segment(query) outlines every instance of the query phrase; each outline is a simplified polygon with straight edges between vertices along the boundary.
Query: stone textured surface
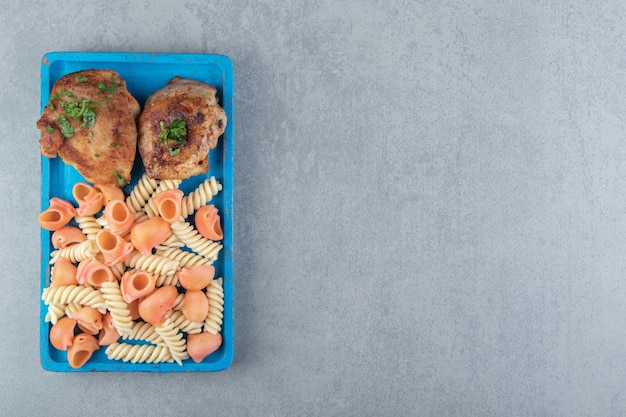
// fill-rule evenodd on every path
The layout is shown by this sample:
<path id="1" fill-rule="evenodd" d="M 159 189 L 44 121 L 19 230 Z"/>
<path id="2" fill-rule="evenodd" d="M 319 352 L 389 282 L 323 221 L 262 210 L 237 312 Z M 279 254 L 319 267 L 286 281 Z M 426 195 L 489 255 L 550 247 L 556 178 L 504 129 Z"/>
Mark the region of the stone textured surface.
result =
<path id="1" fill-rule="evenodd" d="M 0 293 L 0 320 L 4 336 L 0 349 L 0 414 L 9 416 L 70 415 L 79 407 L 83 415 L 360 416 L 588 416 L 617 416 L 626 413 L 626 145 L 624 141 L 626 114 L 625 11 L 609 3 L 577 5 L 564 1 L 517 2 L 383 1 L 166 1 L 56 2 L 32 1 L 4 3 L 0 19 L 0 72 L 2 79 L 0 131 L 4 132 L 1 184 L 3 289 Z M 219 53 L 231 56 L 235 66 L 236 198 L 236 357 L 231 369 L 219 374 L 150 375 L 142 374 L 55 374 L 42 371 L 38 357 L 39 232 L 35 222 L 39 203 L 40 171 L 35 124 L 39 108 L 39 63 L 43 53 L 56 50 Z"/>

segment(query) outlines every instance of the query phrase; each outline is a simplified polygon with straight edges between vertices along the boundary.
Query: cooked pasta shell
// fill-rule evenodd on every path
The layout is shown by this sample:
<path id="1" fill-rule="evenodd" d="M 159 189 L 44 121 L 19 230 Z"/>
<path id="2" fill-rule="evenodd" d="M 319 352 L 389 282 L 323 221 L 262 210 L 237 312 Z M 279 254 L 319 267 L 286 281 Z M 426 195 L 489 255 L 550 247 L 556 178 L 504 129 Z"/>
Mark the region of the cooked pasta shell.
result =
<path id="1" fill-rule="evenodd" d="M 163 219 L 170 224 L 176 222 L 181 217 L 182 207 L 182 200 L 184 195 L 183 191 L 176 189 L 168 189 L 168 190 L 157 193 L 152 199 L 157 208 L 158 212 Z"/>
<path id="2" fill-rule="evenodd" d="M 200 322 L 204 321 L 208 314 L 209 308 L 209 302 L 204 292 L 200 290 L 193 290 L 185 292 L 184 305 L 182 309 L 182 312 L 187 320 L 194 322 Z"/>
<path id="3" fill-rule="evenodd" d="M 113 200 L 123 200 L 125 199 L 123 191 L 119 187 L 109 184 L 94 184 L 94 188 L 99 191 L 102 195 L 103 201 L 104 206 Z"/>
<path id="4" fill-rule="evenodd" d="M 187 335 L 187 351 L 192 360 L 197 363 L 201 362 L 209 355 L 217 350 L 222 345 L 222 336 L 218 332 L 216 335 L 206 332 Z"/>
<path id="5" fill-rule="evenodd" d="M 88 306 L 84 306 L 73 313 L 71 313 L 71 318 L 76 320 L 79 328 L 83 331 L 90 334 L 94 335 L 99 333 L 103 326 L 102 321 L 102 314 L 96 309 L 92 307 Z"/>
<path id="6" fill-rule="evenodd" d="M 142 319 L 147 322 L 155 326 L 159 326 L 161 323 L 165 314 L 171 309 L 178 294 L 178 293 L 175 287 L 171 285 L 164 285 L 139 302 L 139 312 Z"/>
<path id="7" fill-rule="evenodd" d="M 123 200 L 111 200 L 106 206 L 104 210 L 104 215 L 111 232 L 119 235 L 123 235 L 129 231 L 134 223 L 135 217 Z"/>
<path id="8" fill-rule="evenodd" d="M 134 247 L 143 255 L 147 255 L 152 254 L 152 249 L 156 246 L 164 242 L 171 234 L 170 224 L 160 217 L 158 216 L 142 222 L 134 224 L 131 229 L 130 240 Z"/>
<path id="9" fill-rule="evenodd" d="M 147 296 L 155 290 L 155 280 L 152 274 L 145 271 L 137 270 L 130 270 L 125 272 L 121 280 L 120 287 L 123 299 L 127 304 L 142 297 Z"/>
<path id="10" fill-rule="evenodd" d="M 79 243 L 87 240 L 87 236 L 78 227 L 66 225 L 55 231 L 52 235 L 51 239 L 53 247 L 57 249 L 63 248 L 67 246 L 75 243 Z"/>
<path id="11" fill-rule="evenodd" d="M 114 323 L 110 312 L 108 312 L 102 316 L 102 328 L 100 331 L 98 342 L 100 346 L 106 346 L 111 344 L 117 341 L 121 337 Z"/>
<path id="12" fill-rule="evenodd" d="M 200 290 L 206 288 L 214 278 L 215 274 L 215 268 L 211 265 L 199 265 L 182 268 L 178 273 L 180 286 L 181 285 L 187 290 Z"/>
<path id="13" fill-rule="evenodd" d="M 106 229 L 103 229 L 96 234 L 96 243 L 103 256 L 105 265 L 111 266 L 124 261 L 134 250 L 132 243 L 125 241 L 120 235 L 116 234 L 111 231 Z"/>
<path id="14" fill-rule="evenodd" d="M 79 263 L 77 271 L 77 280 L 79 284 L 88 284 L 95 287 L 100 287 L 103 282 L 109 282 L 116 281 L 116 278 L 110 268 L 95 258 L 87 258 Z"/>
<path id="15" fill-rule="evenodd" d="M 50 203 L 49 208 L 43 211 L 38 217 L 38 223 L 44 230 L 55 231 L 66 225 L 76 214 L 76 210 L 72 204 L 65 200 L 55 197 L 49 199 Z"/>
<path id="16" fill-rule="evenodd" d="M 223 240 L 223 233 L 220 222 L 220 217 L 218 213 L 218 209 L 213 205 L 206 205 L 198 209 L 195 215 L 195 226 L 198 231 L 203 237 L 215 241 Z"/>
<path id="17" fill-rule="evenodd" d="M 73 196 L 79 206 L 76 211 L 79 216 L 89 216 L 97 213 L 103 208 L 103 198 L 102 193 L 89 184 L 83 182 L 79 182 L 73 185 L 72 192 Z"/>
<path id="18" fill-rule="evenodd" d="M 71 346 L 74 340 L 74 332 L 77 321 L 74 319 L 67 317 L 63 317 L 56 322 L 50 329 L 49 338 L 50 342 L 56 349 L 61 350 L 66 350 L 70 346 Z"/>
<path id="19" fill-rule="evenodd" d="M 51 280 L 52 284 L 56 287 L 72 285 L 78 285 L 77 276 L 77 267 L 73 265 L 69 259 L 62 257 L 60 257 L 53 267 L 51 273 Z"/>
<path id="20" fill-rule="evenodd" d="M 93 353 L 95 351 L 99 349 L 98 340 L 93 336 L 86 333 L 81 333 L 75 336 L 73 344 L 69 348 L 67 352 L 67 360 L 70 367 L 77 369 L 81 367 L 89 360 Z"/>

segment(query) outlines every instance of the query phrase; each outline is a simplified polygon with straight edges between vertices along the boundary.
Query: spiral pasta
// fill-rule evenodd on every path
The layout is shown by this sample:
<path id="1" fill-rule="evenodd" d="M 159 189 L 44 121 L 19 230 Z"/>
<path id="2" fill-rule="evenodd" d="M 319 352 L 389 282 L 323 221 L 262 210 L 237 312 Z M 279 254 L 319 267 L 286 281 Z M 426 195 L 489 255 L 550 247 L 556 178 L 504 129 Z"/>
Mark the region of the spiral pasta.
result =
<path id="1" fill-rule="evenodd" d="M 173 359 L 180 365 L 182 365 L 182 360 L 188 359 L 189 356 L 186 350 L 186 341 L 183 337 L 183 335 L 174 325 L 170 319 L 165 319 L 161 325 L 155 327 L 155 331 L 161 336 L 166 344 Z"/>
<path id="2" fill-rule="evenodd" d="M 140 321 L 132 322 L 130 333 L 121 336 L 125 340 L 141 340 L 157 345 L 167 346 L 160 335 L 155 331 L 155 328 L 152 324 Z"/>
<path id="3" fill-rule="evenodd" d="M 106 308 L 105 299 L 100 291 L 90 286 L 82 285 L 68 285 L 70 286 L 47 287 L 43 290 L 42 299 L 46 305 L 63 305 L 73 303 L 77 303 L 86 306 L 90 306 L 99 309 Z"/>
<path id="4" fill-rule="evenodd" d="M 179 281 L 179 276 L 177 272 L 171 275 L 161 274 L 154 274 L 155 281 L 155 285 L 158 287 L 165 285 L 171 285 L 175 286 L 178 285 Z"/>
<path id="5" fill-rule="evenodd" d="M 144 173 L 127 198 L 126 202 L 132 213 L 138 213 L 142 211 L 147 201 L 159 184 L 159 181 L 150 178 Z"/>
<path id="6" fill-rule="evenodd" d="M 192 266 L 210 264 L 209 260 L 204 257 L 195 254 L 195 253 L 183 250 L 176 248 L 172 247 L 164 250 L 157 249 L 156 254 L 163 257 L 175 260 L 179 263 L 179 267 L 183 268 Z"/>
<path id="7" fill-rule="evenodd" d="M 134 252 L 125 260 L 125 264 L 129 267 L 145 271 L 155 275 L 172 275 L 176 273 L 179 266 L 177 261 L 156 255 L 142 255 L 137 252 Z"/>
<path id="8" fill-rule="evenodd" d="M 106 348 L 105 353 L 110 360 L 122 360 L 123 362 L 140 363 L 153 363 L 172 362 L 174 361 L 167 347 L 144 344 L 145 345 L 133 345 L 125 343 L 114 342 Z"/>
<path id="9" fill-rule="evenodd" d="M 100 291 L 105 301 L 107 307 L 110 312 L 114 324 L 120 335 L 127 335 L 131 333 L 132 325 L 133 321 L 127 304 L 123 299 L 119 285 L 117 281 L 111 282 L 103 282 Z"/>
<path id="10" fill-rule="evenodd" d="M 203 322 L 196 322 L 188 320 L 184 315 L 182 311 L 170 310 L 165 317 L 166 319 L 170 319 L 172 323 L 175 327 L 181 331 L 189 334 L 200 333 L 203 327 Z"/>
<path id="11" fill-rule="evenodd" d="M 188 222 L 179 221 L 171 225 L 172 230 L 184 244 L 200 255 L 208 259 L 211 263 L 215 261 L 219 253 L 223 246 L 221 243 L 212 241 L 202 237 L 196 229 Z"/>
<path id="12" fill-rule="evenodd" d="M 221 332 L 221 326 L 223 323 L 224 297 L 222 277 L 212 281 L 206 291 L 207 297 L 209 301 L 209 311 L 207 317 L 204 322 L 204 331 L 214 334 Z"/>
<path id="13" fill-rule="evenodd" d="M 87 237 L 88 240 L 95 240 L 97 234 L 102 228 L 97 219 L 93 216 L 75 216 L 74 219 L 77 222 L 78 226 Z"/>
<path id="14" fill-rule="evenodd" d="M 164 251 L 168 249 L 173 247 L 176 248 L 181 248 L 185 246 L 185 245 L 173 232 L 165 241 L 160 244 L 155 246 L 155 248 L 157 251 Z"/>
<path id="15" fill-rule="evenodd" d="M 183 198 L 182 205 L 182 217 L 185 218 L 192 214 L 201 207 L 207 204 L 218 192 L 222 190 L 222 185 L 213 177 L 208 178 L 193 191 Z"/>
<path id="16" fill-rule="evenodd" d="M 95 257 L 99 250 L 94 240 L 87 240 L 86 241 L 68 246 L 51 252 L 51 257 L 50 264 L 55 264 L 60 257 L 68 258 L 73 263 L 77 263 L 88 258 Z"/>
<path id="17" fill-rule="evenodd" d="M 66 314 L 64 305 L 53 304 L 48 305 L 47 313 L 44 320 L 53 324 L 56 324 L 58 320 Z"/>

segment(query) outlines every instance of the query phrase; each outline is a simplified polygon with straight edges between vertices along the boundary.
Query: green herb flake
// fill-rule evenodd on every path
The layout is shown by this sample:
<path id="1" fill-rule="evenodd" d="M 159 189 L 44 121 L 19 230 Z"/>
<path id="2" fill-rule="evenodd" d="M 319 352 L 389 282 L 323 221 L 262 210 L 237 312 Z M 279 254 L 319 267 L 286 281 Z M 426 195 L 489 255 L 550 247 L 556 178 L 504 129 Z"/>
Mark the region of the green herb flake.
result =
<path id="1" fill-rule="evenodd" d="M 57 94 L 54 94 L 50 96 L 50 100 L 60 100 Z"/>
<path id="2" fill-rule="evenodd" d="M 72 137 L 74 133 L 74 129 L 63 114 L 62 114 L 58 116 L 58 121 L 60 128 L 62 134 L 67 138 L 68 138 Z"/>
<path id="3" fill-rule="evenodd" d="M 54 128 L 52 126 L 48 125 L 45 128 L 46 132 L 48 133 L 52 133 L 54 132 Z"/>
<path id="4" fill-rule="evenodd" d="M 97 158 L 101 157 L 100 156 L 100 154 L 96 153 L 93 155 Z"/>
<path id="5" fill-rule="evenodd" d="M 91 129 L 88 134 L 89 137 L 93 137 L 93 132 Z"/>
<path id="6" fill-rule="evenodd" d="M 111 94 L 114 93 L 116 85 L 116 80 L 112 76 L 111 81 L 111 87 L 107 87 L 105 83 L 103 82 L 99 82 L 98 84 L 98 88 L 101 90 Z"/>
<path id="7" fill-rule="evenodd" d="M 118 143 L 117 142 L 113 142 L 109 145 L 114 148 L 118 146 Z"/>
<path id="8" fill-rule="evenodd" d="M 126 183 L 125 182 L 124 178 L 120 176 L 119 172 L 116 170 L 115 169 L 114 174 L 115 176 L 119 185 L 122 186 Z"/>
<path id="9" fill-rule="evenodd" d="M 76 76 L 76 81 L 79 82 L 86 82 L 88 81 L 88 77 L 80 74 Z"/>
<path id="10" fill-rule="evenodd" d="M 174 156 L 179 154 L 181 150 L 182 149 L 178 148 L 174 149 L 170 147 L 169 150 L 169 152 L 170 156 Z"/>
<path id="11" fill-rule="evenodd" d="M 163 121 L 160 122 L 161 132 L 157 135 L 160 143 L 167 144 L 170 140 L 176 143 L 168 148 L 170 156 L 174 156 L 179 154 L 182 146 L 184 146 L 187 142 L 186 137 L 187 133 L 187 129 L 185 121 L 179 118 L 172 121 L 167 127 Z"/>
<path id="12" fill-rule="evenodd" d="M 75 96 L 72 92 L 68 91 L 63 89 L 64 90 L 60 90 L 58 94 L 66 96 L 72 98 L 76 97 Z"/>
<path id="13" fill-rule="evenodd" d="M 55 107 L 53 103 L 51 101 L 50 103 L 49 101 L 48 106 L 50 109 L 51 110 L 55 110 Z"/>

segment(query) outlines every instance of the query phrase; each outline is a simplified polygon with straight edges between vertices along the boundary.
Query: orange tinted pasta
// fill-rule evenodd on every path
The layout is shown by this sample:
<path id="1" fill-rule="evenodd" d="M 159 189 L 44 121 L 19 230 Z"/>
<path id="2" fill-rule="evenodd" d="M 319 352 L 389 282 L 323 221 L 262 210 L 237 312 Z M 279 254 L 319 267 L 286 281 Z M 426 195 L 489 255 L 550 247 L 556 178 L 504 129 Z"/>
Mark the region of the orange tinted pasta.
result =
<path id="1" fill-rule="evenodd" d="M 69 259 L 65 258 L 60 258 L 53 267 L 51 273 L 51 280 L 52 284 L 56 287 L 72 285 L 77 285 L 77 268 Z"/>
<path id="2" fill-rule="evenodd" d="M 171 309 L 178 294 L 178 293 L 175 287 L 170 285 L 166 285 L 159 288 L 151 294 L 139 302 L 139 312 L 143 320 L 155 326 L 160 325 L 165 314 Z"/>
<path id="3" fill-rule="evenodd" d="M 214 241 L 223 239 L 223 233 L 220 222 L 220 217 L 218 213 L 218 209 L 213 205 L 206 205 L 198 209 L 195 215 L 195 227 L 202 236 L 206 238 Z"/>
<path id="4" fill-rule="evenodd" d="M 151 254 L 154 247 L 164 242 L 171 234 L 170 224 L 162 218 L 157 216 L 145 221 L 133 225 L 130 236 L 131 242 L 140 254 L 145 255 Z"/>
<path id="5" fill-rule="evenodd" d="M 72 226 L 64 226 L 53 232 L 51 239 L 53 247 L 57 249 L 62 248 L 74 243 L 79 243 L 87 240 L 87 236 L 78 227 Z"/>
<path id="6" fill-rule="evenodd" d="M 93 336 L 85 333 L 81 333 L 75 336 L 73 343 L 69 348 L 67 354 L 67 361 L 70 366 L 75 369 L 82 367 L 89 359 L 92 356 L 93 352 L 99 349 L 98 341 Z"/>
<path id="7" fill-rule="evenodd" d="M 199 265 L 182 268 L 178 275 L 181 286 L 188 290 L 200 290 L 206 288 L 212 281 L 215 275 L 215 268 L 211 265 Z"/>
<path id="8" fill-rule="evenodd" d="M 176 189 L 169 189 L 169 190 L 158 192 L 152 199 L 161 217 L 170 224 L 176 222 L 181 217 L 182 201 L 184 195 L 183 191 Z"/>
<path id="9" fill-rule="evenodd" d="M 111 344 L 117 341 L 121 337 L 115 326 L 112 318 L 110 312 L 108 312 L 102 316 L 102 329 L 100 330 L 98 342 L 100 346 L 106 346 Z"/>
<path id="10" fill-rule="evenodd" d="M 204 292 L 199 290 L 192 290 L 186 292 L 185 296 L 184 307 L 182 308 L 182 312 L 189 321 L 196 322 L 203 322 L 207 316 L 209 308 L 209 302 Z"/>
<path id="11" fill-rule="evenodd" d="M 122 277 L 120 285 L 122 296 L 125 302 L 129 303 L 142 297 L 148 296 L 155 288 L 155 280 L 151 273 L 139 270 L 132 270 L 126 272 Z"/>
<path id="12" fill-rule="evenodd" d="M 123 235 L 129 231 L 134 223 L 135 217 L 130 210 L 124 201 L 120 200 L 111 200 L 106 206 L 104 210 L 104 215 L 111 232 L 116 234 Z"/>
<path id="13" fill-rule="evenodd" d="M 103 201 L 104 206 L 113 200 L 124 200 L 124 193 L 120 188 L 110 184 L 94 184 L 94 188 L 99 191 L 102 195 Z"/>
<path id="14" fill-rule="evenodd" d="M 192 360 L 197 363 L 201 362 L 209 355 L 218 349 L 222 343 L 222 337 L 219 333 L 214 335 L 206 332 L 195 334 L 189 334 L 187 337 L 187 351 Z"/>
<path id="15" fill-rule="evenodd" d="M 108 230 L 103 229 L 96 235 L 96 244 L 103 256 L 105 265 L 110 266 L 125 261 L 134 250 L 133 245 L 125 240 L 120 236 Z"/>
<path id="16" fill-rule="evenodd" d="M 65 200 L 55 197 L 54 197 L 49 200 L 50 204 L 49 208 L 43 211 L 38 217 L 38 223 L 43 228 L 50 231 L 55 231 L 66 225 L 76 214 L 76 211 L 72 204 Z"/>
<path id="17" fill-rule="evenodd" d="M 77 214 L 81 216 L 89 216 L 97 213 L 103 208 L 103 198 L 102 193 L 89 184 L 82 182 L 77 182 L 72 189 L 72 193 L 79 206 L 76 210 Z"/>
<path id="18" fill-rule="evenodd" d="M 74 338 L 74 331 L 76 324 L 76 320 L 68 317 L 63 317 L 54 324 L 50 330 L 49 336 L 50 342 L 56 349 L 61 350 L 65 350 L 72 345 Z"/>
<path id="19" fill-rule="evenodd" d="M 77 280 L 79 284 L 88 284 L 95 287 L 100 287 L 103 282 L 111 281 L 115 281 L 116 279 L 110 268 L 95 258 L 89 258 L 80 262 L 77 271 Z"/>
<path id="20" fill-rule="evenodd" d="M 88 306 L 84 306 L 72 314 L 71 318 L 76 320 L 79 328 L 86 333 L 94 335 L 99 333 L 102 328 L 102 315 L 97 309 Z"/>

